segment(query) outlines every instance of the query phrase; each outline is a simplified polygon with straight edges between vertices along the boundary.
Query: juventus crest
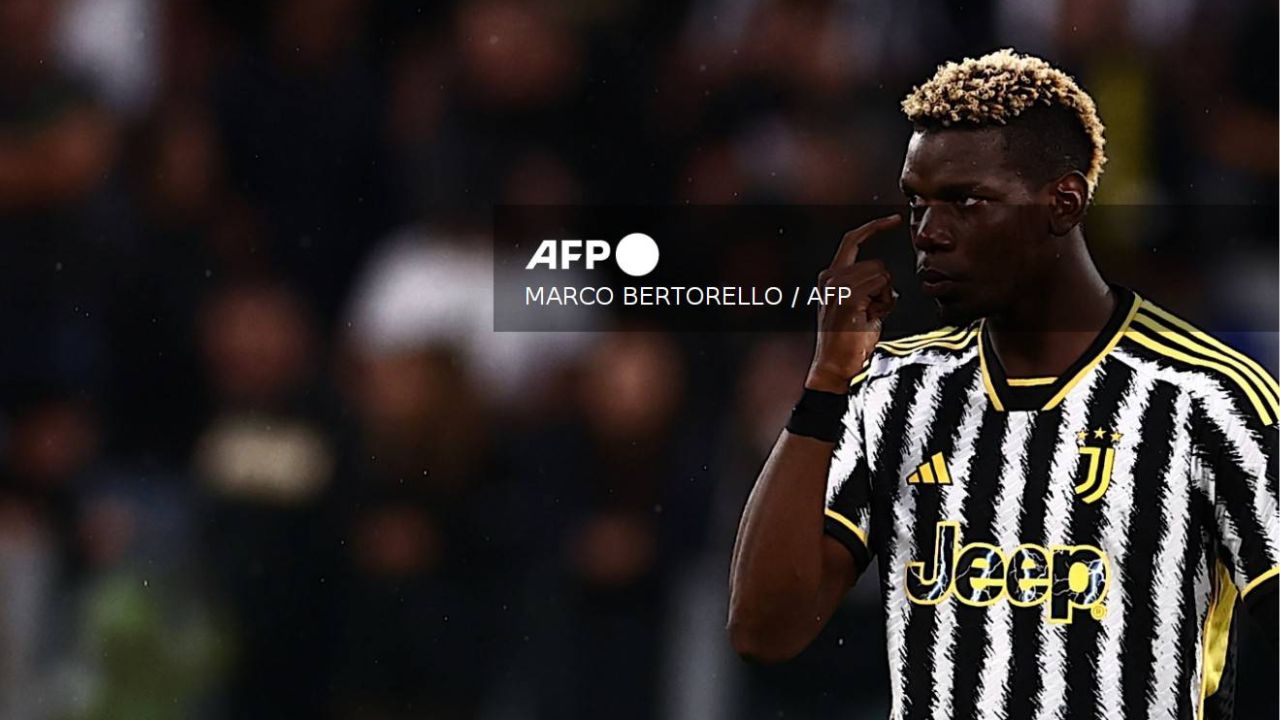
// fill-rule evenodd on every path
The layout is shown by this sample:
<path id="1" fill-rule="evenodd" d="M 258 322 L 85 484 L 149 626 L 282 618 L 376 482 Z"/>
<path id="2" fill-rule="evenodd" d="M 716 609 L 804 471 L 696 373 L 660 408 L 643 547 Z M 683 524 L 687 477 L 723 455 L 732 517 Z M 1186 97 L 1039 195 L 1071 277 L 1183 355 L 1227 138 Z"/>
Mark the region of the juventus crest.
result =
<path id="1" fill-rule="evenodd" d="M 1088 460 L 1087 472 L 1084 481 L 1074 488 L 1076 494 L 1087 504 L 1092 504 L 1103 496 L 1110 484 L 1115 455 L 1115 445 L 1123 438 L 1123 434 L 1114 430 L 1108 431 L 1102 428 L 1081 430 L 1076 433 L 1079 454 L 1085 456 Z"/>

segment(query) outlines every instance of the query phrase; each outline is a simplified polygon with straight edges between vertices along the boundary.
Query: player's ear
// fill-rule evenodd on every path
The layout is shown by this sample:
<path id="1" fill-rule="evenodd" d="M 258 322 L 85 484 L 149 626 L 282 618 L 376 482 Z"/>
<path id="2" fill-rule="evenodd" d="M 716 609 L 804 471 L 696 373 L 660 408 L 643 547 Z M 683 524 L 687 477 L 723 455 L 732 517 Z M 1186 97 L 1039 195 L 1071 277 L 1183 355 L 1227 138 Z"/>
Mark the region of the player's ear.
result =
<path id="1" fill-rule="evenodd" d="M 1088 188 L 1086 179 L 1079 171 L 1072 171 L 1060 177 L 1049 185 L 1050 220 L 1052 233 L 1059 236 L 1066 234 L 1083 220 L 1088 202 Z"/>

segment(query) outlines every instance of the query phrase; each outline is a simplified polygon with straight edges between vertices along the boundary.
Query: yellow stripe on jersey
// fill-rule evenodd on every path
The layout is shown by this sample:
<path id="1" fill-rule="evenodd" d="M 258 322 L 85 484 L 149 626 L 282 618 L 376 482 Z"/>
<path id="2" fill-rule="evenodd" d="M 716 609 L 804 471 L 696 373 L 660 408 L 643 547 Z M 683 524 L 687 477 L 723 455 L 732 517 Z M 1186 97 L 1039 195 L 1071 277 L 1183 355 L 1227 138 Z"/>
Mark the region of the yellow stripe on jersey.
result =
<path id="1" fill-rule="evenodd" d="M 860 529 L 857 525 L 841 514 L 829 508 L 825 509 L 825 515 L 831 518 L 850 530 L 862 543 L 870 552 L 870 545 L 866 533 Z"/>
<path id="2" fill-rule="evenodd" d="M 1012 387 L 1028 387 L 1050 385 L 1057 381 L 1057 377 L 1040 377 L 1038 378 L 1010 378 L 1006 379 L 1006 383 Z"/>
<path id="3" fill-rule="evenodd" d="M 1280 565 L 1265 572 L 1246 584 L 1246 585 L 1241 591 L 1241 598 L 1245 597 L 1254 589 L 1263 582 L 1280 573 Z"/>
<path id="4" fill-rule="evenodd" d="M 952 341 L 961 339 L 973 329 L 967 327 L 963 328 L 952 327 L 942 331 L 890 341 L 885 341 L 879 345 L 888 349 L 903 351 L 916 349 L 920 347 L 942 341 Z"/>
<path id="5" fill-rule="evenodd" d="M 1136 323 L 1157 332 L 1162 341 L 1174 343 L 1200 355 L 1223 363 L 1240 371 L 1242 377 L 1253 386 L 1267 403 L 1273 414 L 1280 413 L 1280 399 L 1267 384 L 1259 381 L 1242 362 L 1212 349 L 1208 346 L 1191 339 L 1182 333 L 1171 329 L 1144 312 L 1140 312 L 1136 319 Z"/>
<path id="6" fill-rule="evenodd" d="M 1237 591 L 1225 566 L 1219 561 L 1216 568 L 1214 596 L 1206 616 L 1202 644 L 1202 669 L 1200 701 L 1197 718 L 1203 719 L 1205 698 L 1215 694 L 1219 688 L 1226 661 L 1231 621 L 1237 598 Z"/>
<path id="7" fill-rule="evenodd" d="M 942 337 L 918 344 L 906 349 L 899 347 L 882 344 L 878 347 L 893 355 L 905 356 L 927 348 L 943 348 L 957 350 L 963 349 L 969 345 L 977 335 L 977 328 L 964 331 L 959 335 Z"/>
<path id="8" fill-rule="evenodd" d="M 1266 386 L 1276 397 L 1280 399 L 1280 383 L 1265 368 L 1248 356 L 1218 340 L 1212 336 L 1169 312 L 1149 302 L 1144 302 L 1143 310 L 1148 312 L 1203 343 L 1210 346 L 1240 362 L 1250 370 L 1252 377 L 1262 385 Z"/>
<path id="9" fill-rule="evenodd" d="M 1243 379 L 1235 370 L 1220 363 L 1192 356 L 1157 341 L 1135 329 L 1129 331 L 1128 337 L 1138 343 L 1158 353 L 1189 364 L 1216 370 L 1235 381 L 1244 391 L 1265 425 L 1270 425 L 1272 421 L 1272 415 L 1267 406 L 1259 396 L 1252 385 Z"/>
<path id="10" fill-rule="evenodd" d="M 980 339 L 978 343 L 980 371 L 984 386 L 994 408 L 1002 413 L 1005 409 L 990 378 L 990 373 L 988 369 L 988 362 L 985 356 L 984 344 Z M 980 331 L 985 325 L 985 320 L 983 320 L 979 327 Z"/>
<path id="11" fill-rule="evenodd" d="M 881 346 L 890 346 L 901 349 L 906 349 L 912 346 L 925 342 L 942 338 L 946 336 L 957 334 L 965 329 L 953 326 L 947 327 L 921 334 L 882 342 Z"/>
<path id="12" fill-rule="evenodd" d="M 1112 351 L 1129 328 L 1139 307 L 1143 302 L 1142 298 L 1135 293 L 1132 300 L 1132 304 L 1119 328 L 1105 346 L 1050 399 L 1042 409 L 1051 410 L 1063 401 L 1070 391 Z"/>

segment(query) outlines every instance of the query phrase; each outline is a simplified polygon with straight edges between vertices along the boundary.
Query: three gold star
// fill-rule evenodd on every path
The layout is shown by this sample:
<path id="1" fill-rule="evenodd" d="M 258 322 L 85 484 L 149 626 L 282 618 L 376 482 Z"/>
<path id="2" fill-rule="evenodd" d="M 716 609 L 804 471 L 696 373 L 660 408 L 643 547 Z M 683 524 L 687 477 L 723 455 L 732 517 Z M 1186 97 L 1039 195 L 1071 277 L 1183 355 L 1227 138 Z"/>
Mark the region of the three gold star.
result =
<path id="1" fill-rule="evenodd" d="M 1109 431 L 1104 428 L 1100 427 L 1091 431 L 1087 429 L 1082 430 L 1075 433 L 1079 444 L 1084 445 L 1089 439 L 1090 435 L 1099 440 L 1105 440 L 1109 437 L 1111 444 L 1118 443 L 1124 436 L 1124 434 L 1114 429 Z"/>

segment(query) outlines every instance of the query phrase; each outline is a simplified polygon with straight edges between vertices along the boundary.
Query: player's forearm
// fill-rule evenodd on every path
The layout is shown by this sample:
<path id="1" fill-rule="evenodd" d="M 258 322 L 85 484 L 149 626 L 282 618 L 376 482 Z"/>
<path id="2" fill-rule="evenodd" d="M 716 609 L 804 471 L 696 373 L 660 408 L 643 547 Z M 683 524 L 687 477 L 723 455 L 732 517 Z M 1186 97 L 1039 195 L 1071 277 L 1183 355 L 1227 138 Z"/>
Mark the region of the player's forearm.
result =
<path id="1" fill-rule="evenodd" d="M 876 233 L 899 225 L 902 218 L 896 214 L 871 221 L 844 235 L 830 266 L 819 274 L 820 286 L 840 289 L 844 300 L 819 308 L 814 357 L 800 402 L 760 474 L 741 521 L 732 564 L 729 630 L 735 649 L 744 656 L 763 661 L 784 660 L 801 652 L 817 635 L 858 573 L 851 555 L 824 536 L 825 487 L 836 440 L 843 430 L 842 421 L 850 409 L 850 382 L 864 368 L 878 340 L 881 322 L 895 303 L 890 276 L 882 260 L 858 261 L 859 246 Z"/>
<path id="2" fill-rule="evenodd" d="M 729 629 L 734 648 L 742 655 L 766 662 L 786 659 L 802 651 L 822 628 L 842 589 L 830 587 L 835 579 L 825 576 L 823 518 L 825 483 L 834 444 L 784 432 L 769 456 L 748 501 L 740 526 L 732 563 Z"/>

